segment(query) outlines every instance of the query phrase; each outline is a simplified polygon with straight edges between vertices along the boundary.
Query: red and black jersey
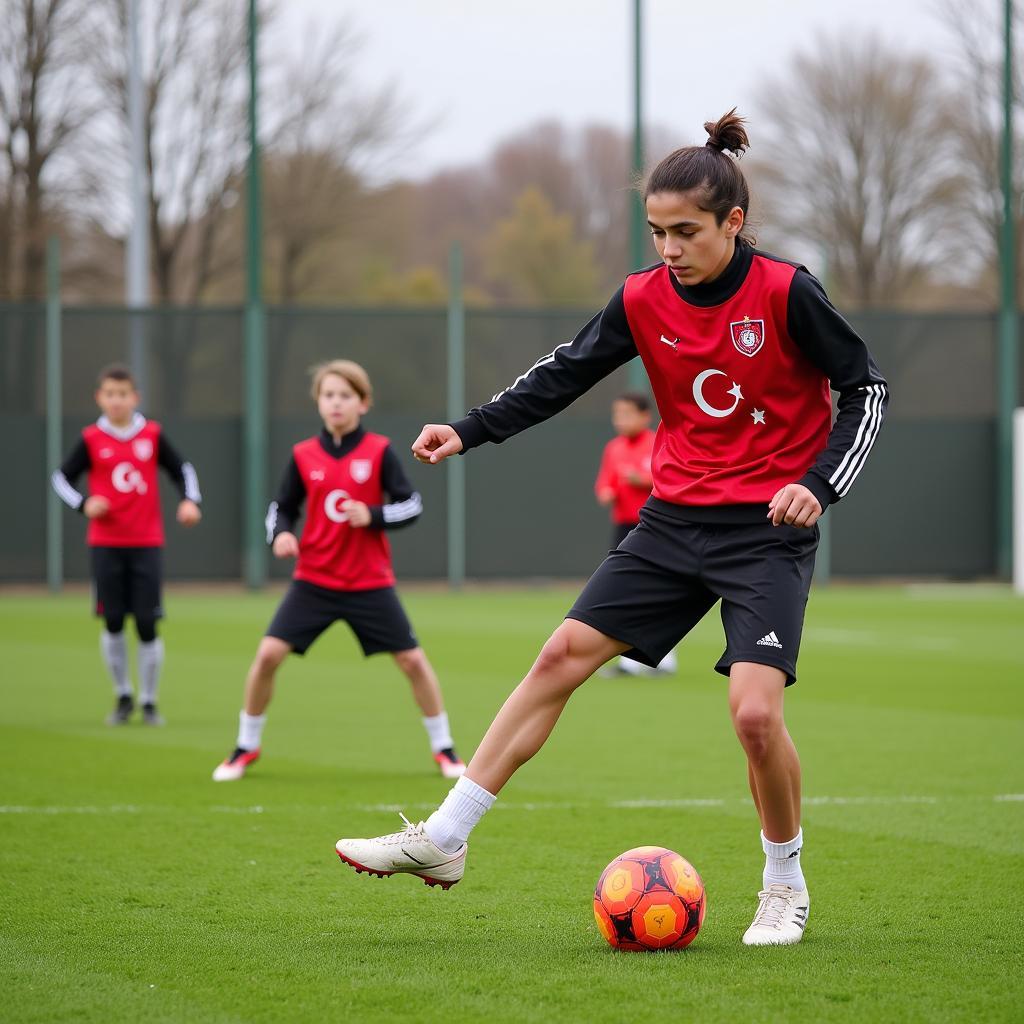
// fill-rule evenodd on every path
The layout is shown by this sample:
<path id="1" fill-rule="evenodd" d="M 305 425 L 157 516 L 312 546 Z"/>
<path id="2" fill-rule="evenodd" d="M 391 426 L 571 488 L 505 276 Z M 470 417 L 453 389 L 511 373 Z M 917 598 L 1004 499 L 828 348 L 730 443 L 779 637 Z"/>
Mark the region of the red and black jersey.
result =
<path id="1" fill-rule="evenodd" d="M 845 495 L 862 468 L 876 438 L 888 404 L 888 388 L 864 343 L 828 300 L 819 282 L 802 267 L 738 243 L 730 264 L 715 281 L 692 287 L 681 286 L 663 264 L 632 274 L 606 307 L 572 340 L 541 359 L 512 386 L 453 425 L 467 450 L 486 441 L 500 442 L 563 409 L 609 373 L 639 354 L 647 369 L 661 417 L 653 459 L 654 495 L 690 519 L 747 522 L 764 518 L 766 505 L 779 488 L 795 481 L 809 488 L 824 508 Z M 838 392 L 838 413 L 832 424 L 830 388 Z"/>
<path id="2" fill-rule="evenodd" d="M 387 437 L 358 428 L 336 443 L 328 430 L 295 445 L 276 500 L 270 504 L 267 519 L 268 544 L 281 532 L 293 532 L 304 502 L 306 506 L 306 519 L 299 542 L 299 556 L 293 577 L 334 590 L 357 591 L 391 586 L 395 583 L 389 542 L 383 530 L 409 525 L 422 513 L 420 495 L 412 489 Z M 370 508 L 371 522 L 368 527 L 351 527 L 342 504 L 349 499 L 364 503 Z"/>
<path id="3" fill-rule="evenodd" d="M 127 427 L 117 428 L 104 417 L 83 429 L 80 441 L 52 477 L 53 488 L 69 507 L 81 511 L 86 498 L 73 486 L 82 472 L 88 472 L 88 496 L 103 496 L 109 501 L 110 509 L 106 515 L 88 521 L 87 544 L 99 547 L 160 547 L 165 541 L 158 486 L 158 467 L 162 467 L 178 485 L 182 497 L 200 503 L 201 497 L 194 468 L 182 459 L 164 436 L 159 424 L 136 413 Z"/>
<path id="4" fill-rule="evenodd" d="M 600 499 L 602 492 L 610 490 L 614 493 L 611 515 L 613 523 L 621 525 L 638 523 L 640 510 L 651 494 L 652 460 L 656 434 L 653 430 L 644 430 L 632 437 L 621 435 L 610 440 L 605 447 L 595 485 L 595 492 Z M 631 483 L 629 477 L 633 473 L 649 482 L 642 484 Z"/>

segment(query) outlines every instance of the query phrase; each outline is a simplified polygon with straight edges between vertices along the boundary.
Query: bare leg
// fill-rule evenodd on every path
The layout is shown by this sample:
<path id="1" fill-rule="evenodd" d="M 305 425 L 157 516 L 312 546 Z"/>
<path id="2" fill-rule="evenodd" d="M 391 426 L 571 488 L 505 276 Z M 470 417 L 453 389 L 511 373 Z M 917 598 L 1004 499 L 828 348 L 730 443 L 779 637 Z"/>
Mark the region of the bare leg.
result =
<path id="1" fill-rule="evenodd" d="M 492 794 L 497 794 L 514 772 L 541 748 L 574 690 L 593 674 L 606 661 L 628 649 L 628 645 L 615 640 L 576 620 L 566 619 L 545 644 L 528 674 L 508 698 L 493 721 L 467 769 L 466 776 Z"/>
<path id="2" fill-rule="evenodd" d="M 293 649 L 291 645 L 278 638 L 265 636 L 261 640 L 255 657 L 251 665 L 246 679 L 244 711 L 248 714 L 254 716 L 262 715 L 272 698 L 276 671 L 280 665 Z"/>
<path id="3" fill-rule="evenodd" d="M 414 699 L 425 717 L 434 717 L 444 710 L 443 700 L 438 679 L 422 648 L 418 647 L 414 649 L 393 653 L 394 660 L 410 682 Z"/>
<path id="4" fill-rule="evenodd" d="M 765 836 L 771 842 L 784 843 L 796 836 L 800 826 L 801 774 L 797 752 L 783 720 L 784 672 L 769 666 L 743 662 L 733 664 L 730 671 L 729 701 L 733 724 L 747 757 L 750 787 Z"/>

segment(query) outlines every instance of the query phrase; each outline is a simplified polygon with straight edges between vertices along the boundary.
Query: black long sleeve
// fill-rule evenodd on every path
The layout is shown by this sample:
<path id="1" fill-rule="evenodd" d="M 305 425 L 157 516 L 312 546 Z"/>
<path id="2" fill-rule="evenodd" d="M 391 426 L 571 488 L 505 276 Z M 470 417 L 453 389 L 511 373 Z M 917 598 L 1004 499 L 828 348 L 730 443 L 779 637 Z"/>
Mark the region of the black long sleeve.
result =
<path id="1" fill-rule="evenodd" d="M 198 483 L 198 477 L 192 464 L 184 460 L 162 432 L 159 437 L 157 455 L 158 463 L 167 473 L 175 483 L 182 499 L 190 500 L 197 504 L 201 504 L 202 498 Z"/>
<path id="2" fill-rule="evenodd" d="M 272 544 L 276 536 L 283 532 L 294 533 L 306 495 L 306 491 L 293 455 L 289 460 L 281 480 L 275 500 L 270 503 L 265 522 L 267 533 L 267 543 Z"/>
<path id="3" fill-rule="evenodd" d="M 80 436 L 78 441 L 59 468 L 51 475 L 51 484 L 62 501 L 75 511 L 82 511 L 86 497 L 77 490 L 75 485 L 79 476 L 90 468 L 90 458 L 84 438 Z"/>
<path id="4" fill-rule="evenodd" d="M 516 434 L 553 416 L 568 406 L 606 376 L 639 354 L 626 317 L 622 287 L 604 309 L 585 325 L 572 341 L 564 344 L 539 360 L 507 389 L 494 396 L 491 402 L 475 408 L 465 417 L 452 424 L 463 442 L 466 451 L 488 441 L 499 443 Z"/>
<path id="5" fill-rule="evenodd" d="M 368 506 L 371 514 L 371 526 L 380 529 L 398 529 L 410 525 L 417 520 L 422 512 L 422 499 L 418 492 L 414 490 L 397 456 L 389 445 L 383 453 L 381 465 L 381 486 L 388 500 L 384 504 Z"/>
<path id="6" fill-rule="evenodd" d="M 820 283 L 802 267 L 795 274 L 790 288 L 787 315 L 787 331 L 805 356 L 828 376 L 832 389 L 838 392 L 837 414 L 825 448 L 800 483 L 812 491 L 824 507 L 838 500 L 847 493 L 863 466 L 878 434 L 889 402 L 889 390 L 865 343 L 829 301 Z"/>

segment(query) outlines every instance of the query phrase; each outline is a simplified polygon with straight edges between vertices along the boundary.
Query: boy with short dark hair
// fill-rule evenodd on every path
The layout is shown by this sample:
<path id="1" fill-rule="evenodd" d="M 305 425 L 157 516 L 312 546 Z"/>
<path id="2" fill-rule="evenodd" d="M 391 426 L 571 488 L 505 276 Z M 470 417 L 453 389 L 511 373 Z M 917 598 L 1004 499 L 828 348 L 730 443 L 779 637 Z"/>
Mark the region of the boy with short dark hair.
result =
<path id="1" fill-rule="evenodd" d="M 181 495 L 176 518 L 186 528 L 201 521 L 199 484 L 192 463 L 183 461 L 155 421 L 148 420 L 137 411 L 139 396 L 131 372 L 121 364 L 106 366 L 98 376 L 95 397 L 102 414 L 96 422 L 84 428 L 77 444 L 51 479 L 55 491 L 70 508 L 83 513 L 89 521 L 87 540 L 91 552 L 96 614 L 104 619 L 100 650 L 114 685 L 117 703 L 107 722 L 113 726 L 127 723 L 136 705 L 128 669 L 124 625 L 125 615 L 132 615 L 139 639 L 138 666 L 143 722 L 148 725 L 164 724 L 155 704 L 164 656 L 163 642 L 157 635 L 157 620 L 163 616 L 161 596 L 164 532 L 159 497 L 157 467 L 162 467 L 175 482 Z M 82 472 L 88 472 L 88 496 L 82 494 L 73 486 Z"/>

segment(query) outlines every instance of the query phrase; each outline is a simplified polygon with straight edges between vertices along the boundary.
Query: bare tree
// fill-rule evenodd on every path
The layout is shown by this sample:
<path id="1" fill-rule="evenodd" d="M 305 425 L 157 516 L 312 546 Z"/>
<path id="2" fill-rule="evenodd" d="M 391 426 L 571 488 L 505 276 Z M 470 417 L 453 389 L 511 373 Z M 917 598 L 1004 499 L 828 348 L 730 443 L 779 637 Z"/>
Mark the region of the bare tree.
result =
<path id="1" fill-rule="evenodd" d="M 160 301 L 196 302 L 211 278 L 217 229 L 233 196 L 233 182 L 246 160 L 246 20 L 238 5 L 227 0 L 156 0 L 143 20 L 144 142 L 149 180 L 149 228 L 155 289 Z M 116 124 L 108 125 L 106 161 L 115 156 L 120 173 L 107 176 L 112 188 L 104 200 L 113 231 L 122 230 L 129 214 L 125 202 L 128 193 L 128 83 L 125 56 L 128 52 L 128 0 L 100 0 L 95 5 L 95 66 L 98 80 L 117 113 Z"/>
<path id="2" fill-rule="evenodd" d="M 762 117 L 754 141 L 757 157 L 752 173 L 770 223 L 827 253 L 834 288 L 842 300 L 866 306 L 897 302 L 930 271 L 953 257 L 952 213 L 962 204 L 965 183 L 957 168 L 949 125 L 949 106 L 935 69 L 927 60 L 888 47 L 876 38 L 822 40 L 812 51 L 798 56 L 784 79 L 766 83 Z"/>
<path id="3" fill-rule="evenodd" d="M 45 238 L 47 231 L 48 191 L 60 191 L 60 160 L 94 110 L 77 79 L 82 60 L 84 37 L 80 24 L 88 0 L 7 0 L 0 16 L 0 256 L 0 294 L 12 298 L 40 298 L 44 292 Z"/>
<path id="4" fill-rule="evenodd" d="M 423 129 L 414 124 L 395 88 L 387 85 L 373 93 L 362 94 L 353 80 L 361 39 L 348 22 L 341 22 L 325 35 L 319 25 L 309 24 L 301 54 L 271 64 L 268 87 L 268 124 L 265 138 L 266 240 L 272 264 L 268 292 L 288 304 L 316 285 L 323 266 L 310 258 L 323 244 L 348 234 L 368 177 L 387 165 L 394 154 Z"/>
<path id="5" fill-rule="evenodd" d="M 936 0 L 937 15 L 949 30 L 954 58 L 948 66 L 959 98 L 951 111 L 950 124 L 969 183 L 967 210 L 978 230 L 972 233 L 971 240 L 989 274 L 988 291 L 992 298 L 1000 252 L 1000 234 L 1003 218 L 1001 159 L 1003 116 L 1003 30 L 1001 4 L 982 5 L 968 9 L 956 0 Z M 1017 198 L 1024 192 L 1024 139 L 1019 127 L 1015 134 L 1016 150 L 1012 164 L 1015 176 L 1013 188 Z M 1024 105 L 1024 63 L 1019 56 L 1024 48 L 1016 45 L 1018 58 L 1014 65 L 1014 105 L 1018 112 Z M 1024 262 L 1024 226 L 1018 201 L 1018 266 Z M 1024 11 L 1017 2 L 1014 12 L 1014 23 L 1020 27 Z"/>

